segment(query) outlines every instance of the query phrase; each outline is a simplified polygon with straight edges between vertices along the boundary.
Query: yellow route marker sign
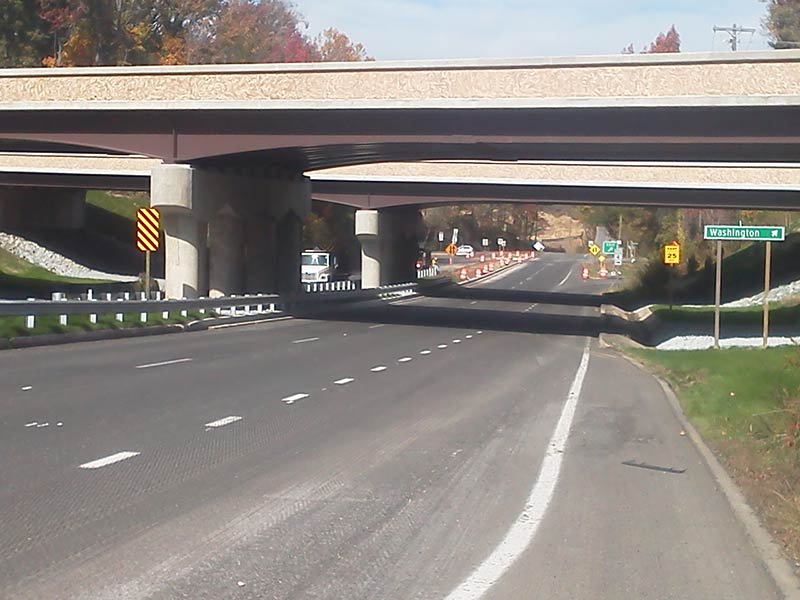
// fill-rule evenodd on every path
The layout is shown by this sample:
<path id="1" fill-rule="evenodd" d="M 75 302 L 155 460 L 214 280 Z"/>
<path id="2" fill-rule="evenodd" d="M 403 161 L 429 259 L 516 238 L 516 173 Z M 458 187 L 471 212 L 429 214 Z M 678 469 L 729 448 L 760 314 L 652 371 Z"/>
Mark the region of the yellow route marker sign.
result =
<path id="1" fill-rule="evenodd" d="M 593 256 L 597 256 L 601 251 L 600 247 L 595 244 L 593 244 L 589 247 L 589 251 Z"/>
<path id="2" fill-rule="evenodd" d="M 158 209 L 148 208 L 141 208 L 137 211 L 136 234 L 136 244 L 138 249 L 143 252 L 156 252 L 159 248 L 160 215 Z"/>
<path id="3" fill-rule="evenodd" d="M 597 256 L 598 261 L 602 264 L 606 261 L 606 257 L 605 256 L 601 254 L 602 255 Z"/>
<path id="4" fill-rule="evenodd" d="M 669 265 L 676 265 L 680 263 L 681 253 L 680 245 L 676 241 L 671 244 L 664 245 L 664 253 L 663 260 L 664 264 Z"/>
<path id="5" fill-rule="evenodd" d="M 457 246 L 456 245 L 451 243 L 446 247 L 445 252 L 448 254 L 452 256 L 456 254 L 457 250 Z"/>

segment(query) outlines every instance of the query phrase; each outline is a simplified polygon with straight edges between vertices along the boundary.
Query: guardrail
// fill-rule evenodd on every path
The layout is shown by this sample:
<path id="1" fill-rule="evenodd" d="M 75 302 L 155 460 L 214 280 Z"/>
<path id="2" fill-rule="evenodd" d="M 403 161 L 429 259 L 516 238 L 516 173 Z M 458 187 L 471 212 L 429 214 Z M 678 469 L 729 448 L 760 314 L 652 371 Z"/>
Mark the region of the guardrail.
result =
<path id="1" fill-rule="evenodd" d="M 116 321 L 123 322 L 127 315 L 136 314 L 140 323 L 147 323 L 149 313 L 159 313 L 167 320 L 171 314 L 178 313 L 185 318 L 190 310 L 203 314 L 211 309 L 219 314 L 260 314 L 280 312 L 291 306 L 320 302 L 340 302 L 392 297 L 413 293 L 418 285 L 414 282 L 385 286 L 366 290 L 324 291 L 313 294 L 302 293 L 298 295 L 282 296 L 274 294 L 234 296 L 213 298 L 160 300 L 145 299 L 127 300 L 121 297 L 113 301 L 108 293 L 104 299 L 72 300 L 65 299 L 16 301 L 0 302 L 0 316 L 25 316 L 27 329 L 34 329 L 37 316 L 59 315 L 59 325 L 67 326 L 70 316 L 89 315 L 90 323 L 96 323 L 98 314 L 114 314 Z"/>
<path id="2" fill-rule="evenodd" d="M 360 284 L 356 282 L 348 280 L 342 281 L 322 282 L 308 283 L 304 283 L 303 286 L 306 292 L 313 293 L 331 291 L 350 291 L 359 289 Z"/>

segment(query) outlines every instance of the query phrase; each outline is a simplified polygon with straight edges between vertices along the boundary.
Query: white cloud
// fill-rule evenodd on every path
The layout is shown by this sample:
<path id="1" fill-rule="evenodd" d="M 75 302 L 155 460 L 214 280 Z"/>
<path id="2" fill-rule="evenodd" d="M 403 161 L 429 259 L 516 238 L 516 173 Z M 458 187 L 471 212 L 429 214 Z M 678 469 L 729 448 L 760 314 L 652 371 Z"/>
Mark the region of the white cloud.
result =
<path id="1" fill-rule="evenodd" d="M 761 20 L 766 8 L 757 0 L 569 0 L 560 2 L 528 0 L 297 0 L 299 10 L 308 18 L 310 33 L 314 34 L 327 27 L 335 27 L 345 32 L 355 41 L 363 43 L 371 55 L 380 60 L 474 57 L 509 57 L 602 54 L 617 54 L 632 41 L 638 51 L 674 23 L 682 37 L 684 51 L 726 50 L 726 34 L 712 32 L 713 25 L 730 25 L 736 23 L 758 29 L 754 36 L 743 34 L 741 49 L 760 50 L 768 47 L 762 32 Z"/>

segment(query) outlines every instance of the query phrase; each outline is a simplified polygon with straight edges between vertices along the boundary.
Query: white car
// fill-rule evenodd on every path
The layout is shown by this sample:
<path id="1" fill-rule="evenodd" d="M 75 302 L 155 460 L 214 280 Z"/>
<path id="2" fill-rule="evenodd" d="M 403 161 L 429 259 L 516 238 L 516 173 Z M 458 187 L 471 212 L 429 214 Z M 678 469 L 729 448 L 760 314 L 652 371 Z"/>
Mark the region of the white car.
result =
<path id="1" fill-rule="evenodd" d="M 470 245 L 462 245 L 457 248 L 456 252 L 456 256 L 465 256 L 470 258 L 474 256 L 474 248 Z"/>

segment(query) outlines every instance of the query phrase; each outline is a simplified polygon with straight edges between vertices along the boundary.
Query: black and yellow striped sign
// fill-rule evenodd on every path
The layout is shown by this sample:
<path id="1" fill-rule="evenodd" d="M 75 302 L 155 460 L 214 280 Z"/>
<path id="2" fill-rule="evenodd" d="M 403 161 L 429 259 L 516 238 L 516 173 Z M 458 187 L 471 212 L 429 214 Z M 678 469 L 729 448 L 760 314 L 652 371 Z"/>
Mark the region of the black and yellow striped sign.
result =
<path id="1" fill-rule="evenodd" d="M 137 212 L 136 241 L 137 248 L 143 252 L 154 252 L 158 250 L 159 244 L 160 217 L 158 209 L 148 208 L 140 208 Z"/>

